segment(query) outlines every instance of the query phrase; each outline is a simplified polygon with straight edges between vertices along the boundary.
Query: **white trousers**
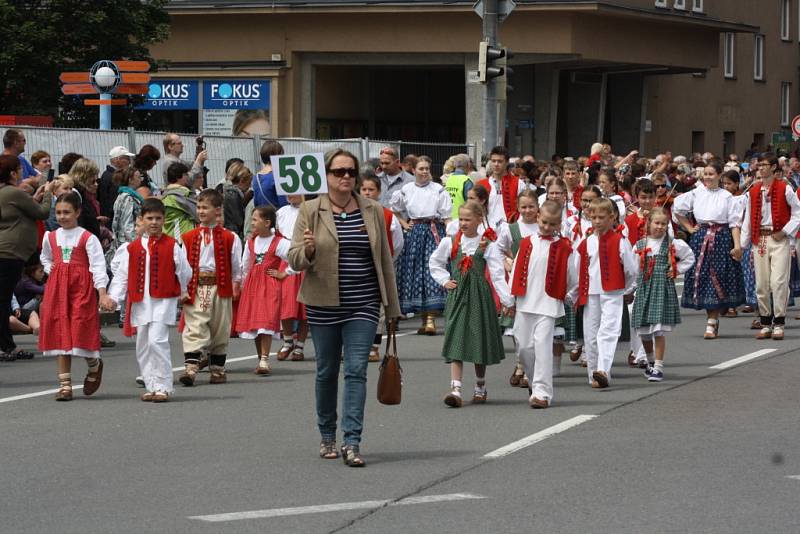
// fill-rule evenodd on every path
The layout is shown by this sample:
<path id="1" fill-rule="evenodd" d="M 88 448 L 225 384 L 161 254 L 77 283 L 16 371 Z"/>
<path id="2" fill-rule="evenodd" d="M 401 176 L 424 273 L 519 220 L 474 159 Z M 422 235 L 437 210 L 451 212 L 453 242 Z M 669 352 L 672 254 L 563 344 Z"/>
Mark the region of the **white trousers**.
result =
<path id="1" fill-rule="evenodd" d="M 630 337 L 630 350 L 634 354 L 636 362 L 645 361 L 647 357 L 642 343 L 642 339 L 637 330 L 633 325 L 633 303 L 628 305 L 629 319 L 630 327 L 629 325 Z"/>
<path id="2" fill-rule="evenodd" d="M 753 255 L 756 284 L 756 292 L 760 317 L 785 317 L 789 294 L 789 288 L 791 257 L 791 248 L 788 237 L 778 242 L 771 235 L 763 238 L 763 243 L 754 244 L 753 249 Z"/>
<path id="3" fill-rule="evenodd" d="M 151 322 L 145 325 L 137 327 L 136 350 L 136 355 L 142 377 L 145 383 L 145 388 L 150 392 L 166 392 L 171 394 L 174 390 L 173 385 L 173 378 L 169 337 L 169 326 L 159 322 Z"/>
<path id="4" fill-rule="evenodd" d="M 543 400 L 553 401 L 553 342 L 555 318 L 542 315 L 517 311 L 514 325 L 514 335 L 517 341 L 520 359 L 523 364 L 529 380 L 533 396 Z"/>
<path id="5" fill-rule="evenodd" d="M 612 366 L 617 344 L 621 331 L 623 308 L 623 294 L 600 294 L 598 295 L 589 295 L 584 309 L 583 328 L 588 377 L 591 384 L 593 371 L 604 371 L 610 379 Z"/>

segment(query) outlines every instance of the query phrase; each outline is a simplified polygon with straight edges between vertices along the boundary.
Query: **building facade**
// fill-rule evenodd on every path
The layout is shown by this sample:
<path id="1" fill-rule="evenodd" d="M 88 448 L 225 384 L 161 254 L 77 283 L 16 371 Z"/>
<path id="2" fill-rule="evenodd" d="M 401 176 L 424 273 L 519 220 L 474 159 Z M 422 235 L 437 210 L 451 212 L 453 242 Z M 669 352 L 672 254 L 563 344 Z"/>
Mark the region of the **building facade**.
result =
<path id="1" fill-rule="evenodd" d="M 188 131 L 330 138 L 348 137 L 482 143 L 482 87 L 476 78 L 478 45 L 483 25 L 470 0 L 436 1 L 236 0 L 173 0 L 168 7 L 173 20 L 170 39 L 152 48 L 153 56 L 162 63 L 144 113 L 160 127 Z M 769 142 L 772 132 L 781 132 L 784 117 L 798 111 L 798 0 L 659 0 L 559 1 L 517 0 L 517 7 L 500 28 L 500 42 L 514 51 L 507 107 L 506 140 L 513 151 L 545 158 L 554 153 L 584 154 L 595 140 L 610 142 L 618 153 L 637 148 L 646 153 L 669 149 L 686 152 L 694 148 L 721 152 L 725 141 L 729 151 L 744 151 L 754 137 Z M 753 49 L 760 39 L 762 79 L 753 79 Z M 790 4 L 789 39 L 782 39 L 784 2 Z M 180 100 L 172 97 L 176 91 L 193 95 Z M 727 70 L 732 53 L 733 77 Z"/>

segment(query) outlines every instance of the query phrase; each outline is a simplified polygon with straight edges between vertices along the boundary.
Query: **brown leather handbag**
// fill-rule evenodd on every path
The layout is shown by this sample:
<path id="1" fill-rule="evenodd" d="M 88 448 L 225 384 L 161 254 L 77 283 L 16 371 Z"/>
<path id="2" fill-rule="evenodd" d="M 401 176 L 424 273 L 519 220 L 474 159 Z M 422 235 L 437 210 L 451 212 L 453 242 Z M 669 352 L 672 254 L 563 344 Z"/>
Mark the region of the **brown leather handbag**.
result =
<path id="1" fill-rule="evenodd" d="M 386 350 L 385 354 L 379 369 L 379 376 L 377 390 L 377 396 L 379 403 L 387 405 L 397 405 L 401 403 L 402 380 L 402 369 L 397 355 L 396 342 L 396 321 L 390 321 L 387 335 Z"/>

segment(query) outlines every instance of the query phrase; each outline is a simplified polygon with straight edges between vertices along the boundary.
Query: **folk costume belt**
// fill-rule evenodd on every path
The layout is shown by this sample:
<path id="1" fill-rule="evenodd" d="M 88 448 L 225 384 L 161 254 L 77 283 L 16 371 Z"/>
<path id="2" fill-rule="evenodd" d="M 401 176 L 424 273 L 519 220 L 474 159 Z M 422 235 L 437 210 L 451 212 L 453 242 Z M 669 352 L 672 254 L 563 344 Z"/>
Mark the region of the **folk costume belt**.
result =
<path id="1" fill-rule="evenodd" d="M 201 272 L 198 276 L 198 286 L 211 286 L 216 285 L 217 281 L 215 273 L 203 273 Z"/>
<path id="2" fill-rule="evenodd" d="M 422 225 L 429 224 L 430 228 L 435 240 L 437 247 L 441 240 L 441 235 L 440 237 L 436 224 L 442 222 L 437 219 L 433 218 L 420 218 L 418 219 L 412 219 L 412 222 L 416 225 Z"/>

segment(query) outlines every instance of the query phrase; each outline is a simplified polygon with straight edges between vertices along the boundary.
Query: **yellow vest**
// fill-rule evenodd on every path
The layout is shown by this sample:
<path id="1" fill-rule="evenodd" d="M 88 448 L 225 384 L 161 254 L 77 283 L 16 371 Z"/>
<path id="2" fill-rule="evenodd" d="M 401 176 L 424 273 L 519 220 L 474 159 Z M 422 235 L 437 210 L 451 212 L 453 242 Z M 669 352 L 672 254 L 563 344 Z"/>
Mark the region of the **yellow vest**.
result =
<path id="1" fill-rule="evenodd" d="M 454 220 L 458 219 L 459 208 L 467 201 L 464 194 L 464 186 L 470 179 L 468 175 L 464 174 L 451 174 L 447 179 L 445 186 L 446 191 L 451 197 L 453 206 L 452 209 L 451 216 Z"/>

